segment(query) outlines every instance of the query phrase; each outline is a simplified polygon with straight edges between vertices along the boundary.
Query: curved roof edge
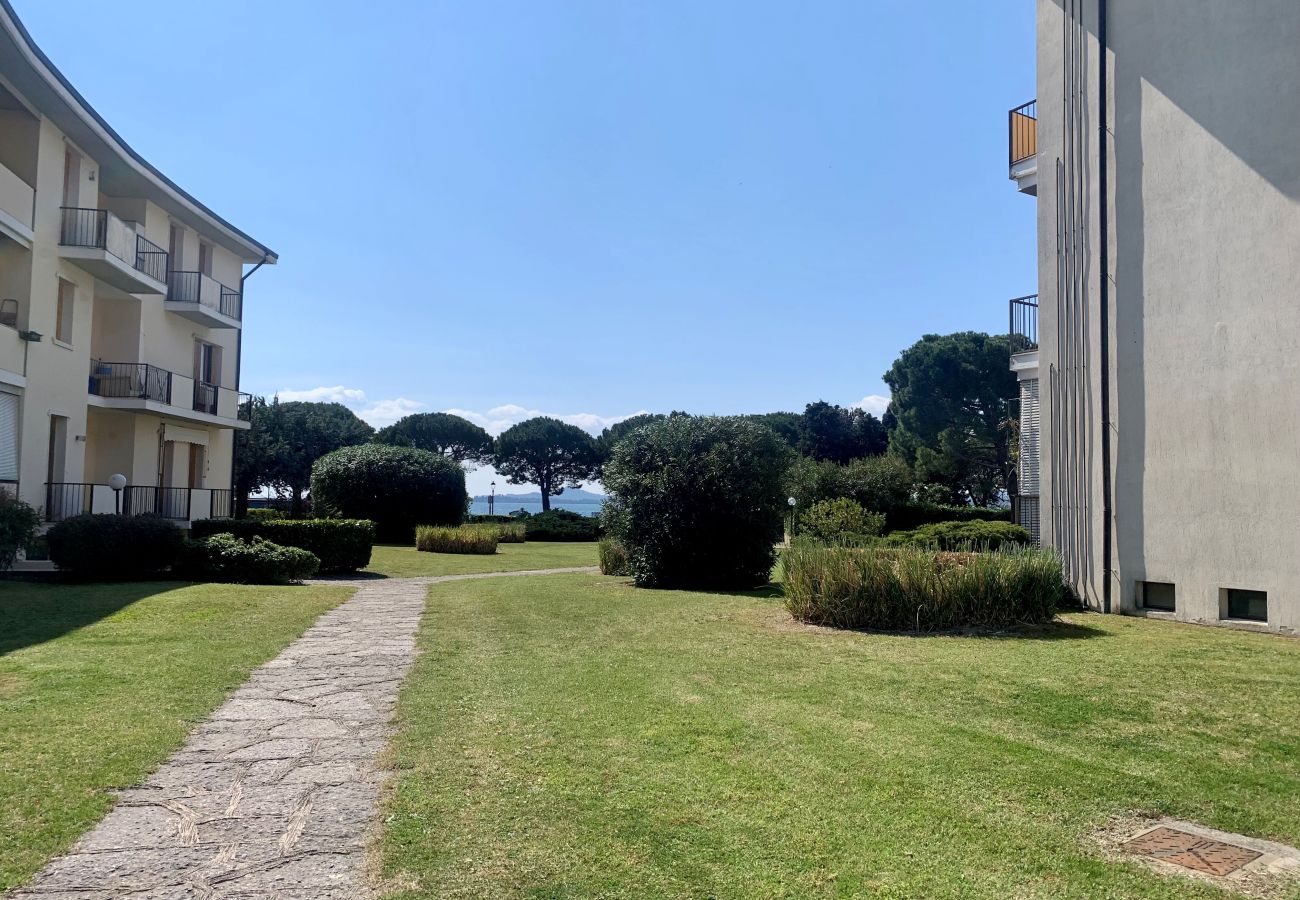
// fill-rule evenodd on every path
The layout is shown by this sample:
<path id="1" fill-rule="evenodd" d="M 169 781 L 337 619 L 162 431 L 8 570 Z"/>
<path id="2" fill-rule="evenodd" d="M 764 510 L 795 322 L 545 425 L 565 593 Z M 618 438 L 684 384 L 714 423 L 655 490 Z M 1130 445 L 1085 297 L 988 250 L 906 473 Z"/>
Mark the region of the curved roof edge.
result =
<path id="1" fill-rule="evenodd" d="M 33 68 L 81 119 L 85 125 L 100 133 L 101 138 L 144 177 L 152 181 L 179 204 L 249 250 L 248 258 L 263 259 L 272 265 L 279 259 L 276 253 L 224 219 L 179 186 L 146 160 L 128 144 L 84 98 L 37 45 L 8 0 L 0 0 L 0 10 L 5 28 L 28 57 Z"/>

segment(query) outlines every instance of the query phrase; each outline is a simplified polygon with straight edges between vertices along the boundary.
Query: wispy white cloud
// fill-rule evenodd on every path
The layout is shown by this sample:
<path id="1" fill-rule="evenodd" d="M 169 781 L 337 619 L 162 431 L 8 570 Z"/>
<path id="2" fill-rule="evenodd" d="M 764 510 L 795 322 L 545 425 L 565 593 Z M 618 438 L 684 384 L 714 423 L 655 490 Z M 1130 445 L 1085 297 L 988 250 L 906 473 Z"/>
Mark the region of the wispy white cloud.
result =
<path id="1" fill-rule="evenodd" d="M 382 427 L 393 423 L 407 415 L 420 411 L 425 406 L 422 402 L 404 398 L 395 398 L 376 401 L 357 411 L 358 416 L 373 426 Z"/>
<path id="2" fill-rule="evenodd" d="M 277 392 L 278 398 L 284 402 L 298 401 L 315 402 L 337 402 L 349 405 L 364 402 L 366 394 L 362 390 L 348 388 L 340 385 L 330 387 L 325 386 L 302 390 L 284 390 Z"/>
<path id="3" fill-rule="evenodd" d="M 882 417 L 890 402 L 890 397 L 879 395 L 868 395 L 861 400 L 851 405 L 863 410 L 877 417 Z"/>
<path id="4" fill-rule="evenodd" d="M 525 407 L 515 404 L 505 404 L 482 412 L 458 408 L 452 408 L 445 411 L 451 414 L 460 416 L 478 424 L 490 433 L 496 435 L 513 425 L 530 418 L 541 416 L 549 416 L 577 426 L 591 433 L 596 433 L 613 424 L 647 412 L 643 410 L 623 415 L 604 416 L 594 413 L 554 413 Z"/>

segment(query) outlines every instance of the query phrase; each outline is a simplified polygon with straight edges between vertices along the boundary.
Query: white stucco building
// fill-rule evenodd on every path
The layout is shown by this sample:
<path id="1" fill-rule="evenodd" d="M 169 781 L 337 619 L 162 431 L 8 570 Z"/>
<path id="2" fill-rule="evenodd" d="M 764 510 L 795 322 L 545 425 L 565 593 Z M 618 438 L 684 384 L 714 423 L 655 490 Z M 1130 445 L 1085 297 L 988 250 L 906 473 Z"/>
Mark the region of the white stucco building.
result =
<path id="1" fill-rule="evenodd" d="M 1300 630 L 1300 225 L 1300 7 L 1294 0 L 1124 0 L 1037 0 L 1037 102 L 1010 113 L 1010 177 L 1038 204 L 1038 296 L 1012 301 L 1011 329 L 1021 337 L 1011 365 L 1022 381 L 1022 475 L 1016 515 L 1065 558 L 1070 579 L 1088 604 L 1101 610 L 1292 633 Z"/>
<path id="2" fill-rule="evenodd" d="M 51 522 L 82 511 L 113 512 L 116 498 L 108 483 L 113 474 L 125 475 L 130 485 L 120 497 L 126 512 L 158 512 L 180 522 L 230 514 L 233 434 L 241 428 L 239 382 L 244 280 L 254 267 L 277 261 L 274 253 L 212 212 L 136 154 L 75 90 L 36 46 L 6 0 L 0 0 L 0 485 L 43 511 Z"/>

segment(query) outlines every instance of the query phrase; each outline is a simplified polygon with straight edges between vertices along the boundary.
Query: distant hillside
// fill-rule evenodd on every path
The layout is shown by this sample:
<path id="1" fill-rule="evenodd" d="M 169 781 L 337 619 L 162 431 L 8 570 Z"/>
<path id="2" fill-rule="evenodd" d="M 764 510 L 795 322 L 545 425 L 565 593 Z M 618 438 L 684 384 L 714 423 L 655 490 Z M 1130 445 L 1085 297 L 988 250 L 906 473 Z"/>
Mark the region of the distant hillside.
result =
<path id="1" fill-rule="evenodd" d="M 566 489 L 561 495 L 552 498 L 562 500 L 566 503 L 603 503 L 606 496 L 581 489 Z M 496 503 L 501 504 L 524 503 L 540 503 L 542 498 L 540 492 L 521 494 L 496 494 Z M 487 500 L 489 495 L 480 495 L 473 498 L 477 500 Z"/>

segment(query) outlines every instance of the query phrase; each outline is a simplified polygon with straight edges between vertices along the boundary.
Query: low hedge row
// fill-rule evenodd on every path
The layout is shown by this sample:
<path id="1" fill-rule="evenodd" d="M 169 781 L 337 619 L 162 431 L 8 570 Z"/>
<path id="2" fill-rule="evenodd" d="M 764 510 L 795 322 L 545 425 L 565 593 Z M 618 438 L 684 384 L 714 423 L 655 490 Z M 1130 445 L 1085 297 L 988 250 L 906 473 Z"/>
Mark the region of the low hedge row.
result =
<path id="1" fill-rule="evenodd" d="M 186 541 L 181 549 L 174 571 L 177 576 L 187 580 L 247 584 L 287 584 L 301 581 L 316 574 L 321 561 L 311 552 L 294 547 L 285 547 L 255 536 L 248 542 L 224 532 L 198 541 Z"/>
<path id="2" fill-rule="evenodd" d="M 157 576 L 175 565 L 183 543 L 182 533 L 172 522 L 154 515 L 127 516 L 95 514 L 81 514 L 52 525 L 46 535 L 50 560 L 62 571 L 79 580 L 97 581 L 142 579 Z"/>
<path id="3" fill-rule="evenodd" d="M 795 618 L 813 624 L 842 628 L 925 632 L 966 628 L 996 628 L 1050 622 L 1066 594 L 1060 558 L 1052 552 L 1026 549 L 976 553 L 953 553 L 912 549 L 858 549 L 831 547 L 795 547 L 783 552 L 785 605 Z"/>
<path id="4" fill-rule="evenodd" d="M 583 515 L 571 511 L 554 509 L 523 518 L 527 540 L 532 541 L 596 541 L 600 535 L 600 523 L 597 518 Z"/>
<path id="5" fill-rule="evenodd" d="M 958 521 L 989 521 L 1012 522 L 1012 514 L 1010 509 L 1002 509 L 922 503 L 903 503 L 886 510 L 885 532 L 913 530 L 929 524 Z"/>
<path id="6" fill-rule="evenodd" d="M 1010 546 L 1026 546 L 1032 541 L 1028 531 L 1019 525 L 1000 521 L 936 522 L 910 531 L 893 532 L 881 540 L 880 545 L 887 547 L 911 547 L 950 551 L 967 550 L 995 550 Z"/>
<path id="7" fill-rule="evenodd" d="M 239 520 L 211 519 L 193 522 L 191 534 L 194 539 L 203 539 L 218 534 L 229 534 L 246 541 L 259 537 L 285 547 L 294 547 L 311 552 L 319 559 L 321 573 L 334 573 L 354 571 L 365 568 L 369 563 L 375 539 L 375 524 L 368 520 L 324 519 L 296 520 Z"/>

